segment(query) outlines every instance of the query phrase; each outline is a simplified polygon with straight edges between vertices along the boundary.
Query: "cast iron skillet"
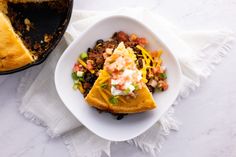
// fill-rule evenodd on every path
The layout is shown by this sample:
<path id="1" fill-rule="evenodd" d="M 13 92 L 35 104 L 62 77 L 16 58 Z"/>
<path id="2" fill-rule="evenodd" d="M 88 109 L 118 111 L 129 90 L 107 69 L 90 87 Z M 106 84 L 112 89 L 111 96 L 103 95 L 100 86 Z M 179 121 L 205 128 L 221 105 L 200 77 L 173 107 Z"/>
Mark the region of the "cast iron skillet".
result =
<path id="1" fill-rule="evenodd" d="M 33 66 L 38 65 L 44 62 L 49 55 L 55 48 L 59 42 L 62 38 L 65 32 L 70 20 L 73 6 L 73 0 L 56 0 L 59 1 L 64 1 L 66 5 L 53 7 L 46 4 L 34 5 L 36 4 L 17 4 L 9 3 L 8 6 L 10 13 L 8 13 L 11 20 L 12 24 L 17 32 L 19 28 L 19 32 L 23 35 L 21 37 L 25 39 L 25 40 L 32 47 L 37 49 L 37 45 L 35 48 L 35 43 L 38 43 L 43 46 L 40 52 L 35 51 L 37 55 L 38 59 L 32 63 L 22 67 L 12 70 L 8 71 L 0 72 L 0 75 L 10 74 L 24 70 Z M 16 21 L 19 20 L 24 23 L 25 18 L 29 19 L 32 24 L 32 27 L 29 32 L 25 30 L 18 26 Z M 43 41 L 45 34 L 52 35 L 52 40 L 46 44 Z M 10 12 L 17 13 L 15 15 Z"/>

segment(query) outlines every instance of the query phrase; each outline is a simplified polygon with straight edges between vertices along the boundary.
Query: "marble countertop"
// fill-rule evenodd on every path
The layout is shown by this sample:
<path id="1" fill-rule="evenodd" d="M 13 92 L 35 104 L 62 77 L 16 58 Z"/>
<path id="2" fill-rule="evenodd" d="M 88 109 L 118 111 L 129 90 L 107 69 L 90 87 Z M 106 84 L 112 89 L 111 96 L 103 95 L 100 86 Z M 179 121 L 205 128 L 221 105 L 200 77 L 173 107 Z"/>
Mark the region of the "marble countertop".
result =
<path id="1" fill-rule="evenodd" d="M 180 105 L 176 106 L 176 118 L 183 123 L 179 132 L 173 132 L 163 144 L 162 150 L 160 153 L 160 157 L 231 157 L 236 157 L 236 82 L 235 84 L 236 76 L 235 63 L 236 53 L 233 52 L 227 56 L 210 77 L 205 81 L 203 81 L 201 87 L 199 88 L 186 99 L 182 101 Z M 175 0 L 118 0 L 75 0 L 75 7 L 79 9 L 100 10 L 111 10 L 122 7 L 133 7 L 140 6 L 148 8 L 152 11 L 158 13 L 166 18 L 179 27 L 186 30 L 207 30 L 221 28 L 229 28 L 236 32 L 236 1 L 234 0 Z M 18 113 L 16 95 L 16 89 L 20 79 L 24 72 L 20 72 L 12 75 L 4 76 L 0 76 L 0 157 L 50 157 L 54 156 L 61 157 L 70 157 L 61 138 L 51 139 L 45 134 L 45 129 L 30 122 Z M 128 157 L 146 157 L 150 155 L 141 152 L 135 148 L 123 143 L 112 145 L 112 157 L 123 157 L 124 152 Z M 232 50 L 236 50 L 236 45 L 234 45 Z"/>

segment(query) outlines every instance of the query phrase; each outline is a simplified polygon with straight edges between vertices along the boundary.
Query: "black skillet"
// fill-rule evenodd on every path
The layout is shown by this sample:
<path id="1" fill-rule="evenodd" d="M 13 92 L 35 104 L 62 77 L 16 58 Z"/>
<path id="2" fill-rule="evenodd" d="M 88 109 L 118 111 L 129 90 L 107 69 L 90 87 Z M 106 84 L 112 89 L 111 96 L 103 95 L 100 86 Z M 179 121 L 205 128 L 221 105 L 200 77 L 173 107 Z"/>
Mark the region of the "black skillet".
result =
<path id="1" fill-rule="evenodd" d="M 8 71 L 0 72 L 0 75 L 10 74 L 24 70 L 33 66 L 38 65 L 44 62 L 49 55 L 55 48 L 63 36 L 69 23 L 72 11 L 73 5 L 73 0 L 57 0 L 58 4 L 49 4 L 48 2 L 44 2 L 39 5 L 31 4 L 30 3 L 26 4 L 18 4 L 8 3 L 8 15 L 10 19 L 15 30 L 16 31 L 20 32 L 21 36 L 27 44 L 26 43 L 27 47 L 34 51 L 37 58 L 34 62 L 23 67 Z M 30 30 L 28 31 L 23 27 L 19 26 L 18 22 L 23 23 L 26 18 L 30 20 L 31 24 L 32 24 Z M 50 37 L 51 40 L 46 42 L 44 41 L 45 35 Z"/>

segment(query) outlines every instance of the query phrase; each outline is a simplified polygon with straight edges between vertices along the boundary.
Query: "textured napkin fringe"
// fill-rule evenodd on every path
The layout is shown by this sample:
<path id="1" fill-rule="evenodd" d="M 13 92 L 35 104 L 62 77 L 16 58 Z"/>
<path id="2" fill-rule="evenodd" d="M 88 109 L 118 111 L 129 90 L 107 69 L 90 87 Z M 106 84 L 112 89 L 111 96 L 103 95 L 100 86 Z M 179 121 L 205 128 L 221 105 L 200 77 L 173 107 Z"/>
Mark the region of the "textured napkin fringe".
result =
<path id="1" fill-rule="evenodd" d="M 69 152 L 70 156 L 71 157 L 77 157 L 77 154 L 73 145 L 74 144 L 70 144 L 72 143 L 68 140 L 69 136 L 68 138 L 65 134 L 63 137 L 62 135 L 63 141 L 66 147 L 68 152 Z"/>
<path id="2" fill-rule="evenodd" d="M 205 63 L 206 66 L 202 68 L 202 78 L 206 78 L 209 77 L 215 68 L 217 64 L 221 63 L 222 59 L 232 50 L 232 43 L 235 39 L 234 35 L 236 35 L 236 34 L 231 33 L 221 32 L 223 36 L 224 34 L 225 36 L 225 37 L 223 41 L 213 41 L 216 42 L 214 43 L 219 45 L 219 48 L 217 49 L 217 53 L 210 58 L 211 59 L 206 59 L 206 57 L 208 54 L 208 53 L 207 49 L 211 47 L 214 44 L 210 45 L 212 44 L 207 45 L 203 48 L 202 53 L 198 56 L 199 58 L 199 63 Z"/>
<path id="3" fill-rule="evenodd" d="M 33 72 L 31 71 L 36 70 L 32 68 L 27 70 L 24 75 L 21 79 L 20 83 L 17 89 L 17 99 L 16 99 L 18 106 L 19 113 L 23 115 L 24 117 L 30 121 L 35 124 L 46 128 L 46 133 L 52 138 L 54 138 L 59 136 L 61 136 L 54 133 L 53 132 L 45 123 L 43 120 L 42 120 L 37 116 L 33 113 L 29 111 L 27 111 L 26 106 L 22 105 L 22 101 L 21 98 L 25 93 L 29 80 L 29 78 L 33 78 L 31 76 Z"/>
<path id="4" fill-rule="evenodd" d="M 30 69 L 26 71 L 24 75 L 21 79 L 20 83 L 17 89 L 17 103 L 19 106 L 18 111 L 19 109 L 20 114 L 21 114 L 27 119 L 36 124 L 41 126 L 46 127 L 46 124 L 40 119 L 32 113 L 27 111 L 24 109 L 25 107 L 26 106 L 22 105 L 22 102 L 21 97 L 25 94 L 23 93 L 27 90 L 24 88 L 26 88 L 28 81 L 29 83 L 28 77 L 29 79 L 32 72 L 32 70 Z"/>
<path id="5" fill-rule="evenodd" d="M 78 130 L 81 134 L 82 132 L 82 136 L 85 136 L 83 130 L 87 128 L 85 128 L 81 127 L 79 131 L 78 128 L 77 128 L 71 131 L 71 133 L 64 134 L 62 137 L 65 145 L 71 157 L 100 157 L 104 154 L 105 154 L 110 157 L 111 155 L 111 141 L 108 141 L 104 139 L 103 138 L 103 142 L 99 142 L 101 143 L 98 145 L 103 147 L 103 149 L 98 149 L 94 150 L 91 146 L 91 150 L 89 150 L 89 153 L 83 154 L 84 148 L 80 148 L 80 149 L 78 150 L 75 149 L 75 145 L 77 145 L 81 146 L 85 141 L 83 140 L 89 140 L 90 142 L 88 143 L 93 144 L 94 141 L 95 143 L 94 138 L 91 142 L 90 140 L 92 139 L 88 138 L 89 139 L 84 138 L 84 139 L 80 141 L 74 141 L 73 136 L 70 135 L 74 133 L 78 135 Z M 97 136 L 90 132 L 91 134 L 91 136 L 93 136 L 100 139 L 101 138 Z M 81 149 L 82 152 L 81 154 L 80 150 Z M 90 135 L 85 135 L 88 136 Z M 80 143 L 77 143 L 78 142 Z"/>
<path id="6" fill-rule="evenodd" d="M 182 99 L 187 97 L 189 96 L 191 92 L 195 91 L 200 85 L 200 82 L 208 78 L 214 70 L 217 65 L 221 63 L 223 58 L 231 51 L 232 51 L 232 42 L 236 41 L 235 40 L 235 34 L 233 33 L 221 32 L 221 35 L 225 37 L 224 38 L 222 41 L 213 41 L 213 42 L 206 45 L 199 51 L 201 52 L 197 54 L 197 61 L 195 64 L 199 66 L 201 68 L 199 72 L 200 72 L 200 79 L 198 83 L 194 82 L 190 79 L 189 78 L 185 78 L 186 80 L 183 86 L 183 90 L 181 90 L 179 95 L 174 104 L 175 105 L 179 103 Z M 215 44 L 219 45 L 218 46 L 218 48 L 214 54 L 209 58 L 206 57 L 210 54 L 209 53 L 208 49 L 213 46 L 216 46 Z"/>
<path id="7" fill-rule="evenodd" d="M 155 132 L 160 135 L 157 137 L 157 141 L 153 141 L 153 138 L 149 136 L 145 133 L 133 139 L 126 141 L 128 143 L 137 147 L 144 152 L 150 153 L 153 156 L 157 156 L 160 151 L 162 147 L 162 143 L 170 133 L 172 131 L 178 131 L 180 123 L 179 123 L 173 115 L 174 115 L 174 109 L 175 108 L 171 107 L 160 120 L 160 121 L 155 124 L 151 129 L 154 129 L 151 131 L 155 131 Z M 153 144 L 150 143 L 152 140 Z"/>
<path id="8" fill-rule="evenodd" d="M 75 151 L 74 146 L 68 139 L 68 136 L 67 138 L 64 134 L 64 136 L 62 136 L 63 140 L 68 152 L 69 152 L 70 156 L 71 157 L 79 157 L 77 152 Z M 111 156 L 110 153 L 106 153 L 105 151 L 101 150 L 100 151 L 94 152 L 91 154 L 88 155 L 90 156 L 82 156 L 85 157 L 101 157 L 103 153 L 103 152 L 108 156 L 110 157 Z"/>
<path id="9" fill-rule="evenodd" d="M 19 107 L 19 110 L 20 114 L 21 114 L 27 119 L 33 123 L 40 126 L 44 127 L 46 130 L 46 134 L 52 138 L 55 138 L 61 136 L 58 134 L 56 134 L 45 124 L 46 123 L 34 114 L 31 112 L 26 111 L 23 109 L 21 108 L 23 107 Z"/>
<path id="10" fill-rule="evenodd" d="M 162 130 L 162 134 L 165 136 L 169 135 L 171 130 L 174 131 L 178 131 L 179 129 L 179 127 L 181 123 L 179 121 L 178 122 L 174 116 L 174 107 L 172 106 L 163 117 L 161 117 L 160 121 L 157 123 L 160 123 Z"/>

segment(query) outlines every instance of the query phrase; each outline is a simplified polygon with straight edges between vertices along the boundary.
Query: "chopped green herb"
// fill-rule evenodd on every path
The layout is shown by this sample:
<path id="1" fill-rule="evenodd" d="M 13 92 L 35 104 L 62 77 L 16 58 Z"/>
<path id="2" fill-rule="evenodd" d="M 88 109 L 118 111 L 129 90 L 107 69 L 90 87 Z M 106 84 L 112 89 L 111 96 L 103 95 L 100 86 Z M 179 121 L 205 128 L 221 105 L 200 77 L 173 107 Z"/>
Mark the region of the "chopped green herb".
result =
<path id="1" fill-rule="evenodd" d="M 159 74 L 159 76 L 160 78 L 165 80 L 166 78 L 167 80 L 167 76 L 166 73 L 163 73 Z"/>
<path id="2" fill-rule="evenodd" d="M 118 103 L 118 96 L 112 96 L 109 98 L 109 102 L 114 105 Z"/>
<path id="3" fill-rule="evenodd" d="M 74 83 L 77 84 L 81 81 L 78 80 L 74 80 Z"/>
<path id="4" fill-rule="evenodd" d="M 73 87 L 74 90 L 77 90 L 78 89 L 78 85 L 76 84 L 74 84 Z"/>
<path id="5" fill-rule="evenodd" d="M 78 80 L 79 79 L 75 71 L 74 73 L 73 71 L 72 76 L 73 81 L 74 80 Z"/>
<path id="6" fill-rule="evenodd" d="M 80 58 L 83 60 L 88 58 L 88 56 L 86 52 L 82 52 L 84 53 L 81 53 Z"/>
<path id="7" fill-rule="evenodd" d="M 126 95 L 130 93 L 130 89 L 128 87 L 124 92 Z"/>
<path id="8" fill-rule="evenodd" d="M 139 86 L 136 84 L 133 85 L 136 91 L 137 90 L 139 89 Z"/>
<path id="9" fill-rule="evenodd" d="M 84 82 L 85 81 L 83 77 L 79 77 L 79 81 Z"/>
<path id="10" fill-rule="evenodd" d="M 163 90 L 164 89 L 160 87 L 156 87 L 158 88 L 155 88 L 155 92 L 162 92 Z"/>
<path id="11" fill-rule="evenodd" d="M 106 89 L 108 86 L 108 84 L 106 83 L 102 83 L 100 86 L 101 88 Z"/>

